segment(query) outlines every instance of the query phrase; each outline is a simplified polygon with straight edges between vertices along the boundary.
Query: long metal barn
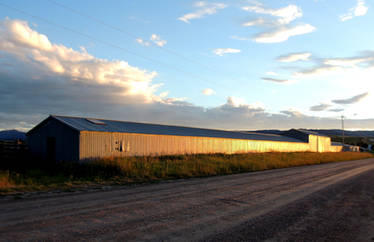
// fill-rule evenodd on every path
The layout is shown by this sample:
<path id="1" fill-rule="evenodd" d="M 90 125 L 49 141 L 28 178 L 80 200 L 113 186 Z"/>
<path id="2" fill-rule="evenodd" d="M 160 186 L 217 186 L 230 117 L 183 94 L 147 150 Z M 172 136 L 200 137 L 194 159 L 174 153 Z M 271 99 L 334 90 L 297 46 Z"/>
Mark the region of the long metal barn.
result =
<path id="1" fill-rule="evenodd" d="M 71 161 L 109 157 L 134 156 L 150 156 L 183 154 L 224 153 L 229 154 L 255 152 L 301 152 L 305 151 L 316 152 L 337 152 L 342 151 L 342 146 L 331 144 L 330 138 L 310 131 L 292 129 L 280 135 L 266 134 L 254 132 L 241 132 L 196 128 L 165 125 L 118 121 L 77 117 L 57 116 L 51 115 L 32 129 L 27 134 L 30 150 L 33 154 L 42 158 L 58 161 Z"/>

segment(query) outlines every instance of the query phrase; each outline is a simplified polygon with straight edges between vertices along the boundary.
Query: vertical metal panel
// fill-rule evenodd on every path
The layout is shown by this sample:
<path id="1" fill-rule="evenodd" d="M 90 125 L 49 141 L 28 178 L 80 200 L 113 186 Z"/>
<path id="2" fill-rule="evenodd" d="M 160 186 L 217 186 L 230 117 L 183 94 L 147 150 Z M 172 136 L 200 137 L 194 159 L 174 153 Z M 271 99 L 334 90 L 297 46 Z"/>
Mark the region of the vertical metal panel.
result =
<path id="1" fill-rule="evenodd" d="M 115 156 L 171 155 L 180 154 L 215 153 L 225 153 L 229 154 L 236 153 L 259 152 L 284 152 L 307 151 L 321 152 L 322 151 L 330 151 L 335 152 L 340 149 L 330 146 L 330 142 L 329 138 L 310 135 L 309 143 L 307 143 L 250 140 L 246 140 L 219 138 L 199 137 L 174 136 L 168 135 L 157 135 L 118 133 L 82 131 L 80 141 L 80 159 Z M 119 147 L 121 143 L 124 144 L 124 150 L 120 151 Z M 317 140 L 321 144 L 318 149 Z"/>

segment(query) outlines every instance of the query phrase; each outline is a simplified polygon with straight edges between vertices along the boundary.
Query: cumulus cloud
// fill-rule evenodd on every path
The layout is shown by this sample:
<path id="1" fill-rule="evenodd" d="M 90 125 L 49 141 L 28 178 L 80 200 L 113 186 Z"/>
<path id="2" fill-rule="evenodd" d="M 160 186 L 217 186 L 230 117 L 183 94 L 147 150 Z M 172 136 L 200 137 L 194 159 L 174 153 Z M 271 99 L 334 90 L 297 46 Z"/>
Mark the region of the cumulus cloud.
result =
<path id="1" fill-rule="evenodd" d="M 212 15 L 218 12 L 218 11 L 227 7 L 227 5 L 222 3 L 214 3 L 202 1 L 201 1 L 194 3 L 194 7 L 198 9 L 195 12 L 189 13 L 186 14 L 181 17 L 177 18 L 181 21 L 188 23 L 191 21 L 189 20 L 202 18 L 207 15 Z"/>
<path id="2" fill-rule="evenodd" d="M 157 45 L 161 47 L 165 45 L 167 42 L 166 40 L 160 39 L 162 38 L 158 35 L 154 34 L 152 34 L 150 38 L 150 40 L 154 42 Z"/>
<path id="3" fill-rule="evenodd" d="M 218 49 L 214 49 L 213 52 L 213 53 L 217 55 L 222 56 L 225 54 L 234 53 L 239 53 L 242 51 L 238 49 L 228 48 L 216 48 Z"/>
<path id="4" fill-rule="evenodd" d="M 321 104 L 310 107 L 310 111 L 323 111 L 329 108 L 330 107 L 332 106 L 330 104 L 322 103 Z"/>
<path id="5" fill-rule="evenodd" d="M 294 53 L 278 57 L 277 60 L 277 61 L 282 62 L 290 62 L 303 61 L 307 61 L 311 55 L 311 53 L 306 52 L 304 53 Z"/>
<path id="6" fill-rule="evenodd" d="M 290 82 L 290 80 L 286 79 L 271 78 L 269 77 L 264 77 L 260 78 L 263 79 L 263 80 L 272 82 L 281 83 Z"/>
<path id="7" fill-rule="evenodd" d="M 344 99 L 340 99 L 332 100 L 333 103 L 340 104 L 353 104 L 359 102 L 363 99 L 369 95 L 369 93 L 367 92 L 363 93 L 352 97 L 350 98 Z"/>
<path id="8" fill-rule="evenodd" d="M 357 0 L 357 4 L 353 8 L 349 9 L 349 12 L 345 14 L 340 15 L 339 17 L 341 21 L 346 21 L 358 16 L 362 16 L 366 15 L 367 11 L 368 11 L 368 7 L 365 5 L 365 1 L 363 0 Z"/>
<path id="9" fill-rule="evenodd" d="M 207 89 L 202 90 L 202 94 L 209 96 L 215 94 L 215 91 L 214 90 L 210 88 L 205 88 Z"/>
<path id="10" fill-rule="evenodd" d="M 97 58 L 87 53 L 84 49 L 80 51 L 74 50 L 65 46 L 51 43 L 46 36 L 35 31 L 30 28 L 27 22 L 19 20 L 11 20 L 7 19 L 0 22 L 0 50 L 11 55 L 16 58 L 31 65 L 45 74 L 50 74 L 62 77 L 67 77 L 76 82 L 82 82 L 99 85 L 108 85 L 120 87 L 123 95 L 138 96 L 150 102 L 158 97 L 153 94 L 160 85 L 152 84 L 154 77 L 158 74 L 155 72 L 151 72 L 134 67 L 123 61 L 112 61 Z"/>
<path id="11" fill-rule="evenodd" d="M 50 114 L 55 114 L 145 122 L 236 130 L 241 129 L 248 130 L 274 128 L 282 129 L 297 128 L 330 128 L 336 126 L 336 119 L 321 118 L 304 115 L 296 111 L 288 110 L 281 113 L 270 113 L 266 111 L 264 105 L 259 102 L 248 103 L 244 100 L 236 97 L 228 97 L 226 101 L 214 107 L 208 108 L 193 104 L 183 97 L 168 97 L 169 92 L 160 90 L 160 85 L 154 83 L 155 73 L 135 67 L 122 60 L 107 60 L 98 58 L 88 53 L 84 49 L 76 50 L 67 47 L 61 44 L 52 43 L 47 36 L 41 34 L 30 28 L 26 22 L 18 20 L 0 21 L 0 129 L 15 129 L 28 130 Z M 374 128 L 374 119 L 365 120 L 349 120 L 351 128 L 357 127 Z"/>
<path id="12" fill-rule="evenodd" d="M 215 108 L 208 110 L 212 113 L 217 113 L 215 112 L 222 113 L 227 113 L 236 112 L 241 113 L 241 116 L 247 117 L 252 117 L 259 113 L 263 114 L 265 110 L 263 104 L 259 102 L 253 103 L 254 104 L 249 104 L 242 98 L 236 97 L 230 96 L 232 97 L 228 97 L 226 103 Z"/>
<path id="13" fill-rule="evenodd" d="M 255 42 L 262 43 L 276 43 L 283 42 L 287 40 L 291 37 L 294 36 L 301 35 L 313 32 L 316 28 L 313 26 L 309 24 L 298 24 L 300 25 L 292 26 L 283 26 L 276 29 L 272 31 L 261 33 L 254 37 L 253 39 Z"/>

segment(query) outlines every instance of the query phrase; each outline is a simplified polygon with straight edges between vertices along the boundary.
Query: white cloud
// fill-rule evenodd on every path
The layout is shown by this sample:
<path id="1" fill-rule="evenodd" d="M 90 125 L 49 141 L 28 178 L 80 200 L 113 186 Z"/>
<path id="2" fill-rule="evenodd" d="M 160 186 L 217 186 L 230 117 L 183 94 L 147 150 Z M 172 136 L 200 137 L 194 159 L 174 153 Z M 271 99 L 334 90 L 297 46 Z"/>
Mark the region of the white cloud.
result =
<path id="1" fill-rule="evenodd" d="M 310 111 L 323 111 L 329 108 L 330 106 L 331 108 L 331 104 L 321 103 L 321 104 L 310 107 Z"/>
<path id="2" fill-rule="evenodd" d="M 149 39 L 150 41 L 159 46 L 162 47 L 165 45 L 166 45 L 167 41 L 162 39 L 159 35 L 156 34 L 152 34 Z M 150 46 L 151 43 L 141 38 L 137 38 L 136 41 L 138 43 L 141 45 L 146 46 Z"/>
<path id="3" fill-rule="evenodd" d="M 316 77 L 338 75 L 343 75 L 347 77 L 370 76 L 373 74 L 374 70 L 373 71 L 374 52 L 368 52 L 363 53 L 359 56 L 344 58 L 321 58 L 316 66 L 308 69 L 302 69 L 294 73 L 294 77 Z"/>
<path id="4" fill-rule="evenodd" d="M 302 24 L 290 25 L 295 20 L 303 16 L 302 9 L 295 5 L 291 4 L 285 7 L 277 9 L 267 8 L 260 2 L 254 1 L 251 6 L 246 6 L 242 7 L 243 10 L 259 14 L 270 16 L 270 19 L 261 17 L 242 23 L 242 26 L 248 27 L 253 26 L 266 26 L 271 28 L 269 30 L 259 34 L 253 38 L 253 41 L 260 43 L 276 43 L 283 42 L 287 40 L 293 36 L 300 35 L 312 32 L 317 28 L 309 24 Z"/>
<path id="5" fill-rule="evenodd" d="M 283 26 L 274 30 L 269 32 L 265 32 L 258 35 L 253 38 L 254 41 L 260 43 L 276 43 L 283 42 L 287 40 L 291 37 L 294 36 L 301 35 L 313 32 L 316 28 L 314 26 L 307 24 L 300 24 L 295 26 L 289 27 Z"/>
<path id="6" fill-rule="evenodd" d="M 374 57 L 368 57 L 364 58 L 341 58 L 325 59 L 323 60 L 323 64 L 332 66 L 349 67 L 353 67 L 358 65 L 356 64 L 358 64 L 370 61 L 374 59 Z"/>
<path id="7" fill-rule="evenodd" d="M 160 36 L 156 34 L 152 34 L 150 38 L 150 40 L 154 42 L 157 45 L 161 47 L 165 45 L 168 42 L 165 40 L 161 39 L 161 37 Z"/>
<path id="8" fill-rule="evenodd" d="M 136 41 L 138 43 L 141 45 L 148 46 L 150 45 L 150 43 L 146 41 L 141 38 L 137 38 Z"/>
<path id="9" fill-rule="evenodd" d="M 294 81 L 286 79 L 271 78 L 269 77 L 262 77 L 261 79 L 265 80 L 266 81 L 274 82 L 279 83 L 294 82 Z"/>
<path id="10" fill-rule="evenodd" d="M 242 110 L 245 112 L 243 113 L 249 112 L 252 114 L 251 115 L 257 112 L 263 112 L 265 111 L 264 106 L 261 102 L 256 102 L 252 104 L 248 104 L 244 98 L 243 98 L 231 96 L 227 98 L 227 102 L 219 107 L 220 109 L 227 110 L 233 110 L 231 109 L 238 110 Z"/>
<path id="11" fill-rule="evenodd" d="M 168 96 L 169 95 L 169 91 L 165 91 L 161 93 L 160 92 L 159 97 L 164 98 Z"/>
<path id="12" fill-rule="evenodd" d="M 343 74 L 344 70 L 344 68 L 337 66 L 319 66 L 309 69 L 307 69 L 295 72 L 293 75 L 296 77 L 312 77 L 321 76 L 332 75 L 332 74 L 336 75 Z"/>
<path id="13" fill-rule="evenodd" d="M 232 39 L 244 41 L 249 40 L 249 38 L 237 36 L 235 35 L 230 36 L 231 40 Z"/>
<path id="14" fill-rule="evenodd" d="M 27 62 L 42 73 L 52 74 L 58 76 L 68 77 L 77 82 L 82 82 L 99 85 L 109 85 L 121 88 L 123 95 L 136 96 L 141 97 L 148 101 L 152 101 L 158 98 L 154 93 L 159 85 L 152 84 L 154 77 L 158 74 L 155 72 L 149 72 L 130 65 L 124 61 L 112 61 L 97 58 L 89 54 L 83 49 L 79 51 L 74 50 L 65 46 L 51 43 L 46 36 L 35 31 L 30 28 L 27 22 L 19 20 L 11 20 L 7 19 L 0 22 L 0 50 L 16 57 L 20 60 Z"/>
<path id="15" fill-rule="evenodd" d="M 296 110 L 291 108 L 291 109 L 281 111 L 280 113 L 281 113 L 288 116 L 295 118 L 301 118 L 305 116 L 306 115 L 304 115 L 300 112 Z"/>
<path id="16" fill-rule="evenodd" d="M 195 19 L 202 18 L 206 15 L 212 15 L 218 12 L 218 11 L 227 7 L 227 5 L 222 3 L 214 3 L 202 1 L 201 1 L 194 3 L 194 7 L 198 8 L 197 9 L 195 12 L 189 13 L 186 14 L 181 17 L 177 18 L 180 20 L 187 23 L 190 23 L 190 20 Z"/>
<path id="17" fill-rule="evenodd" d="M 365 1 L 363 0 L 357 0 L 357 2 L 356 6 L 350 9 L 348 13 L 340 15 L 339 17 L 341 21 L 346 21 L 358 16 L 363 16 L 367 14 L 368 8 L 369 7 L 365 6 Z"/>
<path id="18" fill-rule="evenodd" d="M 265 25 L 267 23 L 265 19 L 261 18 L 258 18 L 256 19 L 242 23 L 242 26 L 247 27 L 259 25 Z"/>
<path id="19" fill-rule="evenodd" d="M 295 20 L 297 18 L 302 17 L 302 11 L 300 7 L 291 4 L 285 7 L 277 9 L 265 8 L 262 4 L 257 2 L 255 5 L 242 7 L 243 10 L 260 14 L 263 14 L 270 15 L 277 18 L 276 20 L 278 24 L 279 24 L 283 25 L 288 24 Z M 251 23 L 254 25 L 263 24 L 263 19 L 258 19 Z M 253 26 L 251 25 L 246 25 L 249 26 Z M 250 23 L 252 22 L 247 22 Z"/>
<path id="20" fill-rule="evenodd" d="M 363 99 L 367 97 L 369 94 L 370 93 L 366 92 L 361 94 L 345 99 L 340 99 L 332 100 L 333 103 L 340 104 L 353 104 L 359 102 Z"/>
<path id="21" fill-rule="evenodd" d="M 275 72 L 271 71 L 269 71 L 265 73 L 266 75 L 273 76 L 278 76 L 279 74 Z"/>
<path id="22" fill-rule="evenodd" d="M 216 48 L 218 49 L 214 49 L 213 52 L 213 53 L 217 55 L 222 56 L 225 54 L 234 53 L 239 53 L 242 51 L 238 49 L 228 48 Z"/>
<path id="23" fill-rule="evenodd" d="M 154 84 L 155 73 L 135 67 L 122 60 L 108 60 L 95 57 L 83 49 L 78 51 L 59 44 L 52 43 L 47 37 L 30 28 L 26 22 L 17 20 L 0 21 L 0 49 L 1 53 L 0 64 L 0 129 L 7 129 L 16 128 L 26 130 L 39 122 L 49 114 L 95 117 L 99 118 L 202 127 L 210 128 L 239 129 L 249 130 L 274 128 L 285 129 L 302 127 L 307 128 L 330 128 L 336 126 L 337 119 L 322 118 L 304 115 L 294 110 L 288 110 L 281 113 L 268 113 L 260 102 L 253 102 L 249 104 L 243 99 L 235 97 L 229 97 L 223 104 L 210 108 L 192 104 L 182 97 L 168 97 L 168 91 L 159 91 L 160 84 Z M 349 120 L 350 128 L 374 128 L 374 119 Z"/>
<path id="24" fill-rule="evenodd" d="M 280 62 L 290 62 L 303 61 L 307 61 L 311 55 L 311 53 L 307 53 L 308 52 L 304 53 L 294 53 L 283 56 L 278 57 L 277 60 Z"/>
<path id="25" fill-rule="evenodd" d="M 209 96 L 215 94 L 215 91 L 214 90 L 210 88 L 205 88 L 207 89 L 202 90 L 202 94 Z"/>

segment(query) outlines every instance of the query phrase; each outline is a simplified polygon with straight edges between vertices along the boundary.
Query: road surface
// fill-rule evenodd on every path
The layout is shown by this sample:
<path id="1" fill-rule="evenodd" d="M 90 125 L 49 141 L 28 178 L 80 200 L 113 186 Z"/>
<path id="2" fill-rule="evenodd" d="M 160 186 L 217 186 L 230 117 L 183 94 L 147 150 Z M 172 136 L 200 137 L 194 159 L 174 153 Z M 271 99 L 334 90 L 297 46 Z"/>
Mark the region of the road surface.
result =
<path id="1" fill-rule="evenodd" d="M 153 184 L 111 188 L 107 190 L 72 193 L 46 194 L 20 199 L 9 197 L 0 198 L 0 241 L 29 240 L 81 240 L 100 241 L 104 240 L 135 241 L 269 241 L 369 241 L 374 240 L 374 159 L 357 161 L 343 162 L 223 176 L 172 181 Z"/>

